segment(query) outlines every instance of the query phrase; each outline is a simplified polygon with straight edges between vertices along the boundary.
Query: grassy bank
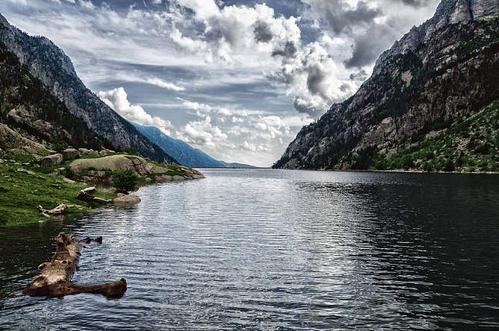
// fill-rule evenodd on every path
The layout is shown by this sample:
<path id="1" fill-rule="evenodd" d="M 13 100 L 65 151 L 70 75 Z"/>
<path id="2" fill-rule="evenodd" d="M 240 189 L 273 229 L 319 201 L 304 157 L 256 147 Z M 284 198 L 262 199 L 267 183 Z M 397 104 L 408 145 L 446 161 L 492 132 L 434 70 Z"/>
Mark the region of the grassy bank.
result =
<path id="1" fill-rule="evenodd" d="M 37 210 L 37 206 L 40 205 L 47 209 L 51 209 L 62 203 L 70 206 L 67 211 L 67 215 L 74 216 L 80 215 L 89 212 L 93 206 L 85 202 L 75 199 L 80 190 L 88 186 L 86 183 L 71 183 L 65 182 L 63 176 L 52 174 L 28 164 L 13 160 L 4 160 L 0 165 L 0 226 L 12 226 L 36 222 L 44 219 Z M 111 193 L 106 193 L 98 190 L 96 196 L 108 199 L 113 198 L 115 195 Z"/>
<path id="2" fill-rule="evenodd" d="M 42 168 L 34 157 L 29 155 L 19 156 L 0 156 L 0 226 L 14 226 L 32 223 L 47 219 L 40 215 L 37 209 L 39 205 L 46 209 L 51 209 L 62 203 L 67 205 L 65 216 L 75 217 L 87 213 L 93 208 L 101 206 L 76 199 L 80 190 L 89 186 L 97 186 L 94 196 L 108 200 L 114 199 L 117 195 L 113 186 L 120 187 L 115 179 L 132 180 L 123 176 L 127 171 L 131 172 L 133 184 L 125 190 L 132 190 L 151 183 L 201 178 L 201 174 L 195 170 L 174 164 L 159 164 L 134 155 L 122 154 L 114 154 L 109 156 L 93 156 L 69 161 L 49 167 Z"/>

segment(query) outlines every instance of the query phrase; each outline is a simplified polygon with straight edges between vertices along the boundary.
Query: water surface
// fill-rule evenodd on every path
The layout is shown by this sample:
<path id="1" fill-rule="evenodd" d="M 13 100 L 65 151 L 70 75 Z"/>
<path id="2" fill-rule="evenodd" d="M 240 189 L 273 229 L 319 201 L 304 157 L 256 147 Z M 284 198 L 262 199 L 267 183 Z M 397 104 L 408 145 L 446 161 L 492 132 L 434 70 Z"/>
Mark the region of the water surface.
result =
<path id="1" fill-rule="evenodd" d="M 16 229 L 0 229 L 0 329 L 96 330 L 159 329 L 254 329 L 275 330 L 298 329 L 442 329 L 499 328 L 499 176 L 318 172 L 263 170 L 204 170 L 205 180 L 151 186 L 141 189 L 142 204 L 130 209 L 102 209 L 76 222 L 55 222 Z M 80 269 L 73 280 L 80 283 L 105 282 L 125 277 L 130 288 L 122 299 L 114 300 L 88 294 L 55 299 L 33 298 L 20 295 L 20 290 L 37 272 L 36 265 L 50 257 L 54 248 L 52 237 L 62 230 L 75 232 L 79 236 L 104 236 L 104 244 L 84 249 Z"/>

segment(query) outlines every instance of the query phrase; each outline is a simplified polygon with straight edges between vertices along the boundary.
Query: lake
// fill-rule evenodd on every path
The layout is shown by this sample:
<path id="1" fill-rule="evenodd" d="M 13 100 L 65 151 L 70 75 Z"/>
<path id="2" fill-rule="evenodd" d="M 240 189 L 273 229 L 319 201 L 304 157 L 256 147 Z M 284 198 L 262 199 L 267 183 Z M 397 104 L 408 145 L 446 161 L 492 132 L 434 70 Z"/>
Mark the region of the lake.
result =
<path id="1" fill-rule="evenodd" d="M 98 329 L 119 330 L 136 329 L 221 330 L 244 329 L 259 330 L 394 329 L 444 329 L 499 328 L 499 176 L 487 175 L 410 174 L 354 172 L 318 172 L 271 170 L 205 170 L 206 179 L 150 186 L 140 189 L 141 205 L 126 209 L 101 209 L 77 221 L 50 222 L 16 229 L 0 229 L 0 329 L 94 330 Z M 80 237 L 103 235 L 105 241 L 99 246 L 91 245 L 82 251 L 81 268 L 74 278 L 77 283 L 98 283 L 127 278 L 128 290 L 123 298 L 115 300 L 86 294 L 56 299 L 32 298 L 20 295 L 20 291 L 37 272 L 37 265 L 50 257 L 54 249 L 53 237 L 60 231 L 71 231 Z"/>

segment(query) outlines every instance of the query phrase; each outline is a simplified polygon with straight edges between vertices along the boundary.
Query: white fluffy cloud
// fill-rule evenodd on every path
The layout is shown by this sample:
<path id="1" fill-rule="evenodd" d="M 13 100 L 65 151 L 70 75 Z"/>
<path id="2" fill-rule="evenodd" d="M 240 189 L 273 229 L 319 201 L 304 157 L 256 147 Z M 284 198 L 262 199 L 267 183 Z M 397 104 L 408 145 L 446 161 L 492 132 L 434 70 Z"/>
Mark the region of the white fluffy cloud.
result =
<path id="1" fill-rule="evenodd" d="M 158 117 L 154 117 L 147 113 L 141 106 L 130 104 L 127 94 L 124 88 L 120 87 L 107 91 L 100 91 L 97 95 L 110 107 L 127 120 L 148 126 L 155 126 L 159 128 L 168 135 L 172 127 L 171 123 L 168 121 Z"/>
<path id="2" fill-rule="evenodd" d="M 220 128 L 212 124 L 210 116 L 205 116 L 203 120 L 189 122 L 185 127 L 181 130 L 180 135 L 184 140 L 195 145 L 204 147 L 213 148 L 217 146 L 217 144 L 224 144 L 228 137 Z"/>
<path id="3" fill-rule="evenodd" d="M 177 137 L 187 141 L 218 157 L 223 155 L 226 159 L 260 165 L 270 165 L 274 160 L 273 156 L 276 150 L 280 149 L 279 145 L 290 140 L 302 126 L 308 124 L 313 120 L 309 117 L 297 115 L 281 117 L 267 112 L 244 109 L 237 109 L 226 107 L 220 107 L 204 104 L 183 99 L 179 99 L 183 106 L 199 119 L 188 122 L 184 127 L 177 131 Z"/>
<path id="4" fill-rule="evenodd" d="M 177 0 L 178 4 L 193 11 L 195 15 L 193 19 L 198 24 L 202 24 L 203 28 L 200 33 L 185 35 L 175 28 L 172 37 L 175 42 L 189 51 L 196 51 L 203 54 L 203 57 L 209 61 L 220 60 L 229 63 L 243 63 L 248 56 L 261 56 L 268 63 L 274 53 L 284 50 L 287 44 L 296 46 L 300 43 L 301 32 L 294 17 L 286 18 L 282 16 L 277 16 L 272 8 L 264 4 L 258 4 L 253 7 L 232 5 L 219 8 L 214 0 Z M 177 23 L 185 26 L 190 23 L 187 17 L 186 19 Z"/>
<path id="5" fill-rule="evenodd" d="M 330 106 L 332 102 L 337 102 L 342 100 L 354 93 L 360 82 L 350 79 L 351 72 L 345 68 L 342 62 L 332 56 L 335 50 L 338 46 L 333 39 L 324 36 L 317 41 L 309 44 L 298 51 L 295 56 L 283 59 L 281 70 L 272 74 L 271 77 L 287 85 L 290 94 L 294 96 L 294 106 L 300 112 L 306 113 L 317 116 L 321 114 Z"/>

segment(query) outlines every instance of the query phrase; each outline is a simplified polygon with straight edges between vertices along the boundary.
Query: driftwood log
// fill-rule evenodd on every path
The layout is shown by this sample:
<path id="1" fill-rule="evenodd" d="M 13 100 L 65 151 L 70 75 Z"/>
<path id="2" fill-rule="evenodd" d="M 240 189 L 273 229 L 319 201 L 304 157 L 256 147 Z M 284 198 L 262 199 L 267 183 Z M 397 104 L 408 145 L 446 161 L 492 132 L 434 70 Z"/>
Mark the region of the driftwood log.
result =
<path id="1" fill-rule="evenodd" d="M 77 197 L 77 199 L 88 202 L 92 202 L 102 204 L 106 204 L 111 202 L 111 200 L 103 199 L 95 196 L 91 194 L 97 189 L 94 187 L 90 187 L 88 188 L 82 189 L 79 193 Z"/>
<path id="2" fill-rule="evenodd" d="M 49 218 L 52 216 L 54 216 L 63 215 L 67 207 L 65 204 L 61 204 L 56 207 L 52 209 L 49 210 L 45 209 L 40 205 L 38 207 L 39 212 L 45 217 Z"/>
<path id="3" fill-rule="evenodd" d="M 83 240 L 75 240 L 73 236 L 62 233 L 55 238 L 57 243 L 56 250 L 50 262 L 45 262 L 39 265 L 40 275 L 30 282 L 23 291 L 24 294 L 32 296 L 60 297 L 83 293 L 88 293 L 101 294 L 109 298 L 118 298 L 123 296 L 127 288 L 127 284 L 125 279 L 121 279 L 107 284 L 99 285 L 79 285 L 71 282 L 71 278 L 74 273 L 79 267 L 79 260 L 81 248 L 86 244 L 93 242 L 102 243 L 102 236 L 94 239 L 87 238 Z"/>

